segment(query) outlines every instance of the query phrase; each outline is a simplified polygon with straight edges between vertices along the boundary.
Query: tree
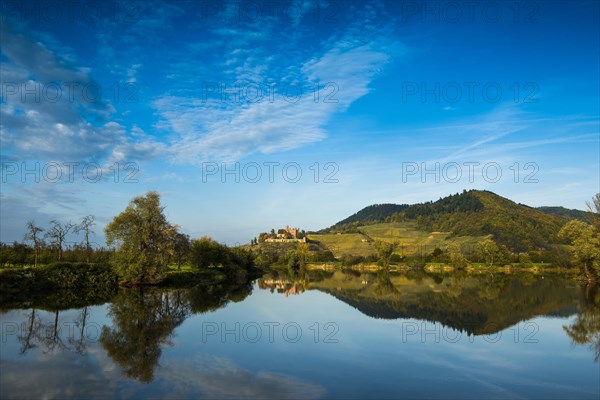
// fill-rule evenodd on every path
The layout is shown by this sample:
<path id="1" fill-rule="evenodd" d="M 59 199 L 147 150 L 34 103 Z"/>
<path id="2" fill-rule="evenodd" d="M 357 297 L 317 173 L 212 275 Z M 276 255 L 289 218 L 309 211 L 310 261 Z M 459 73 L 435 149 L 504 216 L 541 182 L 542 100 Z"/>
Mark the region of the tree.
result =
<path id="1" fill-rule="evenodd" d="M 481 257 L 487 265 L 491 268 L 498 259 L 502 256 L 501 251 L 497 244 L 491 239 L 485 239 L 477 244 L 477 250 Z"/>
<path id="2" fill-rule="evenodd" d="M 168 263 L 170 256 L 173 252 L 173 236 L 176 231 L 175 227 L 168 223 L 163 212 L 165 208 L 160 205 L 160 195 L 156 192 L 149 192 L 144 196 L 139 196 L 134 198 L 123 212 L 116 216 L 113 221 L 104 229 L 108 246 L 116 246 L 116 250 L 112 260 L 113 265 L 120 278 L 131 283 L 147 283 L 163 278 L 163 272 Z"/>
<path id="3" fill-rule="evenodd" d="M 192 242 L 192 265 L 200 270 L 213 267 L 223 266 L 227 264 L 229 252 L 227 247 L 217 242 L 211 238 L 205 236 Z"/>
<path id="4" fill-rule="evenodd" d="M 600 193 L 596 193 L 591 202 L 586 202 L 588 209 L 591 214 L 591 225 L 575 220 L 570 221 L 563 226 L 559 233 L 559 237 L 569 239 L 574 248 L 574 256 L 580 265 L 582 274 L 590 281 L 597 281 L 600 277 Z"/>
<path id="5" fill-rule="evenodd" d="M 309 255 L 309 246 L 307 243 L 303 242 L 299 242 L 297 246 L 297 252 L 300 265 L 301 266 L 305 266 Z"/>
<path id="6" fill-rule="evenodd" d="M 191 250 L 190 237 L 187 235 L 176 231 L 173 235 L 173 248 L 177 261 L 178 270 L 181 266 L 182 259 L 186 257 Z"/>
<path id="7" fill-rule="evenodd" d="M 62 261 L 63 251 L 63 244 L 65 241 L 66 235 L 76 226 L 69 222 L 62 224 L 56 220 L 50 221 L 51 227 L 46 233 L 46 237 L 50 238 L 52 244 L 57 247 L 58 255 L 58 262 Z"/>
<path id="8" fill-rule="evenodd" d="M 591 202 L 586 202 L 587 207 L 589 212 L 591 213 L 592 225 L 597 234 L 600 235 L 600 193 L 597 193 L 593 198 Z"/>
<path id="9" fill-rule="evenodd" d="M 34 220 L 28 221 L 26 226 L 28 231 L 24 238 L 24 240 L 33 242 L 34 252 L 34 266 L 37 266 L 40 245 L 42 241 L 41 237 L 37 236 L 45 230 L 38 226 L 36 226 Z"/>
<path id="10" fill-rule="evenodd" d="M 389 242 L 377 240 L 373 243 L 378 253 L 379 259 L 383 264 L 384 268 L 385 267 L 389 266 L 391 256 L 399 245 L 399 242 Z"/>
<path id="11" fill-rule="evenodd" d="M 90 234 L 94 234 L 94 231 L 90 229 L 95 225 L 94 221 L 95 219 L 93 215 L 89 215 L 82 218 L 80 224 L 74 227 L 75 233 L 84 232 L 84 239 L 83 244 L 85 245 L 86 253 L 86 257 L 87 263 L 90 263 L 90 258 L 91 248 L 89 240 Z"/>
<path id="12" fill-rule="evenodd" d="M 572 220 L 565 224 L 559 233 L 559 236 L 570 240 L 574 248 L 574 256 L 580 265 L 582 274 L 590 281 L 597 280 L 600 275 L 600 239 L 593 226 L 577 220 Z"/>
<path id="13" fill-rule="evenodd" d="M 449 255 L 452 266 L 456 268 L 464 268 L 467 264 L 467 260 L 461 251 L 461 247 L 459 243 L 455 242 L 449 242 L 447 245 Z"/>

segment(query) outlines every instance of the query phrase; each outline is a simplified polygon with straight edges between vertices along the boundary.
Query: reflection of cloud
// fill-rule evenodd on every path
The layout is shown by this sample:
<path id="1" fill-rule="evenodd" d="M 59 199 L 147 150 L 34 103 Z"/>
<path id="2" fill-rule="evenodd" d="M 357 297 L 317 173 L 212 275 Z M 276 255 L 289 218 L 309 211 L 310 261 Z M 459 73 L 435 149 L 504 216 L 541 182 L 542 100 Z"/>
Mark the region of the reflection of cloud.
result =
<path id="1" fill-rule="evenodd" d="M 114 387 L 116 382 L 108 380 L 92 359 L 67 352 L 61 352 L 55 357 L 41 357 L 31 360 L 16 360 L 7 361 L 3 359 L 0 363 L 0 369 L 2 373 L 0 377 L 0 394 L 2 398 L 44 399 L 55 398 L 63 399 L 68 398 L 113 398 Z"/>
<path id="2" fill-rule="evenodd" d="M 99 346 L 90 346 L 87 357 L 67 351 L 48 354 L 36 351 L 31 359 L 4 360 L 0 361 L 0 397 L 29 399 L 36 398 L 83 398 L 87 399 L 120 397 L 125 398 L 156 397 L 221 399 L 225 398 L 270 399 L 316 399 L 324 396 L 325 390 L 320 386 L 311 384 L 296 378 L 268 371 L 253 372 L 239 367 L 232 361 L 225 358 L 204 356 L 189 362 L 181 362 L 177 359 L 171 359 L 164 362 L 156 372 L 154 381 L 143 385 L 136 381 L 124 378 L 121 371 Z"/>
<path id="3" fill-rule="evenodd" d="M 228 359 L 208 356 L 204 354 L 202 359 L 198 357 L 191 362 L 185 363 L 171 361 L 164 363 L 158 374 L 159 379 L 164 379 L 169 386 L 169 394 L 175 398 L 184 398 L 197 397 L 200 391 L 204 397 L 213 399 L 234 398 L 259 399 L 315 399 L 323 397 L 325 393 L 325 388 L 301 380 L 297 378 L 267 371 L 259 371 L 255 373 L 238 367 Z"/>
<path id="4" fill-rule="evenodd" d="M 523 368 L 507 358 L 512 355 L 507 355 L 504 360 L 498 356 L 498 352 L 487 349 L 478 349 L 470 346 L 463 351 L 452 351 L 459 359 L 451 360 L 443 356 L 420 354 L 416 360 L 431 367 L 437 367 L 442 370 L 454 372 L 457 376 L 452 379 L 455 381 L 462 380 L 471 387 L 471 394 L 479 398 L 474 382 L 480 385 L 486 398 L 524 398 L 519 394 L 523 391 L 515 389 L 516 386 L 526 387 L 533 393 L 556 393 L 558 398 L 573 398 L 594 396 L 593 392 L 586 388 L 558 382 L 534 379 L 515 372 Z"/>

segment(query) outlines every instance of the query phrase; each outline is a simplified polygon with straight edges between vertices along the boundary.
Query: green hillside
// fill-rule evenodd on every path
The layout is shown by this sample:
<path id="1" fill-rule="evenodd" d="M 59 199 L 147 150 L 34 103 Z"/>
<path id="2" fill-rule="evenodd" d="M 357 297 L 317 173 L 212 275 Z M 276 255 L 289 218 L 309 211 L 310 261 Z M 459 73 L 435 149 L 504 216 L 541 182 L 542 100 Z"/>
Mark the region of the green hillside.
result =
<path id="1" fill-rule="evenodd" d="M 447 231 L 433 231 L 420 229 L 415 221 L 403 221 L 397 222 L 384 223 L 369 225 L 360 228 L 360 232 L 368 236 L 373 240 L 380 240 L 390 242 L 400 242 L 400 247 L 397 252 L 403 255 L 418 254 L 424 254 L 429 253 L 436 248 L 444 249 L 448 241 L 453 241 L 459 243 L 465 252 L 470 252 L 469 249 L 473 249 L 476 243 L 484 239 L 487 236 L 474 236 L 468 235 L 457 237 L 452 235 Z"/>
<path id="2" fill-rule="evenodd" d="M 547 249 L 552 244 L 563 243 L 558 237 L 559 230 L 569 219 L 584 219 L 587 213 L 576 210 L 570 210 L 559 207 L 545 207 L 538 209 L 514 202 L 489 191 L 470 190 L 437 200 L 409 206 L 388 204 L 370 206 L 320 232 L 328 235 L 312 235 L 311 239 L 320 241 L 337 255 L 347 250 L 357 249 L 352 254 L 365 254 L 373 249 L 368 248 L 372 240 L 401 241 L 406 255 L 424 246 L 430 249 L 443 246 L 448 240 L 458 241 L 462 244 L 473 244 L 485 237 L 490 237 L 498 243 L 515 252 L 523 252 L 534 249 Z M 339 233 L 345 234 L 339 238 Z"/>
<path id="3" fill-rule="evenodd" d="M 342 234 L 333 233 L 331 234 L 309 234 L 308 239 L 312 242 L 318 242 L 324 247 L 332 251 L 335 256 L 339 257 L 344 254 L 349 254 L 361 256 L 368 256 L 376 252 L 372 245 L 365 236 L 359 233 L 346 233 Z"/>
<path id="4" fill-rule="evenodd" d="M 436 202 L 415 205 L 408 208 L 404 211 L 396 214 L 393 218 L 397 220 L 415 220 L 419 228 L 432 231 L 436 230 L 452 232 L 453 236 L 472 236 L 491 235 L 496 242 L 504 245 L 516 252 L 525 251 L 535 248 L 547 248 L 550 243 L 561 243 L 557 236 L 560 229 L 568 219 L 544 213 L 534 208 L 519 204 L 491 192 L 474 190 L 447 197 Z"/>
<path id="5" fill-rule="evenodd" d="M 429 231 L 420 229 L 415 221 L 398 221 L 400 222 L 378 223 L 359 226 L 356 233 L 344 233 L 312 234 L 308 235 L 309 240 L 320 243 L 324 247 L 330 249 L 336 257 L 346 254 L 365 256 L 377 253 L 372 243 L 377 240 L 401 243 L 395 253 L 402 255 L 421 254 L 430 254 L 436 247 L 441 249 L 445 248 L 448 241 L 458 242 L 466 253 L 487 236 L 469 236 L 455 237 L 449 232 Z"/>

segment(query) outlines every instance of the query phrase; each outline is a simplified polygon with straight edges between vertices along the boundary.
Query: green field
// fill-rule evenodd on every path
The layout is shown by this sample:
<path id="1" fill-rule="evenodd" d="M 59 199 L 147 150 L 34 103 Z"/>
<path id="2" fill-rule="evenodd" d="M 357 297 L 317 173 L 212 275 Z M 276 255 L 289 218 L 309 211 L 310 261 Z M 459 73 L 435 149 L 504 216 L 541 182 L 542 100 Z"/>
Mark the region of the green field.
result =
<path id="1" fill-rule="evenodd" d="M 353 234 L 315 234 L 308 235 L 308 239 L 314 241 L 319 241 L 323 245 L 333 252 L 337 258 L 343 254 L 350 254 L 354 255 L 367 256 L 376 252 L 372 245 L 368 243 L 367 239 L 364 235 L 351 233 Z"/>
<path id="2" fill-rule="evenodd" d="M 460 243 L 467 255 L 474 248 L 475 244 L 486 237 L 463 236 L 449 238 L 450 234 L 446 232 L 428 232 L 417 229 L 414 222 L 405 222 L 383 223 L 364 226 L 359 228 L 360 233 L 329 234 L 309 235 L 309 239 L 318 241 L 328 248 L 338 257 L 343 254 L 348 254 L 365 256 L 376 253 L 371 241 L 378 240 L 391 242 L 397 240 L 400 244 L 397 253 L 401 255 L 422 254 L 430 253 L 437 247 L 443 249 L 448 241 L 454 241 Z"/>

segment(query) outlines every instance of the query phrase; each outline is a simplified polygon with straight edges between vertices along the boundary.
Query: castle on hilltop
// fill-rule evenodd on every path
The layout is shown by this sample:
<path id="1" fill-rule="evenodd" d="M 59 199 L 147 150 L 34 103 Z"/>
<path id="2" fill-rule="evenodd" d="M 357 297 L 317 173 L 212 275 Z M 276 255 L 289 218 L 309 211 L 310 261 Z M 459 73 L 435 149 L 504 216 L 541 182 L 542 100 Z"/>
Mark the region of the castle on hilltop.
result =
<path id="1" fill-rule="evenodd" d="M 275 237 L 270 237 L 264 240 L 266 242 L 306 242 L 306 237 L 303 233 L 299 228 L 290 228 L 287 224 L 285 230 L 281 229 L 278 232 Z"/>

